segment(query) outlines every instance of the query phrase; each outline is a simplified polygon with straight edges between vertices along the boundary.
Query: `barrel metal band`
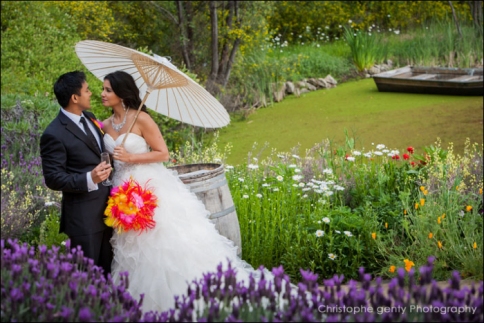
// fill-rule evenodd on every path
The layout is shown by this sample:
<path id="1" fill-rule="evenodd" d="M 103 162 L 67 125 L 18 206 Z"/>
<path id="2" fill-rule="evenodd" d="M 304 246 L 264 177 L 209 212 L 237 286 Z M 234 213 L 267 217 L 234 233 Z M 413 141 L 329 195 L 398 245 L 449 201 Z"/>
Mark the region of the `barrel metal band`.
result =
<path id="1" fill-rule="evenodd" d="M 209 216 L 209 219 L 215 219 L 226 215 L 235 211 L 235 206 L 233 205 L 222 211 L 214 213 Z"/>
<path id="2" fill-rule="evenodd" d="M 217 181 L 207 181 L 202 185 L 189 185 L 190 187 L 191 192 L 196 193 L 210 190 L 216 188 L 220 187 L 227 184 L 225 177 L 221 180 L 217 178 L 216 177 Z"/>

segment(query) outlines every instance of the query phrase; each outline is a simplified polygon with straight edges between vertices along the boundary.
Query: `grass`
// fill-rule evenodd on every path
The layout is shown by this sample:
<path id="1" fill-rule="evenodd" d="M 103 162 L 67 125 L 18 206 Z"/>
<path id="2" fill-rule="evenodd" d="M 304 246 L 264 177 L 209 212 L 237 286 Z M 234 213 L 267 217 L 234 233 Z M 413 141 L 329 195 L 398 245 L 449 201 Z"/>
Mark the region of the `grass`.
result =
<path id="1" fill-rule="evenodd" d="M 300 143 L 300 153 L 325 139 L 329 139 L 338 144 L 344 144 L 345 128 L 356 141 L 356 148 L 368 148 L 373 144 L 384 143 L 389 147 L 402 150 L 408 146 L 414 146 L 418 153 L 423 153 L 423 147 L 433 145 L 439 137 L 445 147 L 452 141 L 455 153 L 463 153 L 465 139 L 470 138 L 471 142 L 483 143 L 483 97 L 469 97 L 396 93 L 379 93 L 372 78 L 340 84 L 335 88 L 315 91 L 305 94 L 300 97 L 288 96 L 281 102 L 259 110 L 244 119 L 233 114 L 231 124 L 219 131 L 219 145 L 223 146 L 228 143 L 232 143 L 232 153 L 227 159 L 227 163 L 232 164 L 244 163 L 255 142 L 258 143 L 259 150 L 266 141 L 270 148 L 261 152 L 260 157 L 266 157 L 273 148 L 279 151 L 288 151 Z M 257 155 L 257 149 L 252 156 Z"/>

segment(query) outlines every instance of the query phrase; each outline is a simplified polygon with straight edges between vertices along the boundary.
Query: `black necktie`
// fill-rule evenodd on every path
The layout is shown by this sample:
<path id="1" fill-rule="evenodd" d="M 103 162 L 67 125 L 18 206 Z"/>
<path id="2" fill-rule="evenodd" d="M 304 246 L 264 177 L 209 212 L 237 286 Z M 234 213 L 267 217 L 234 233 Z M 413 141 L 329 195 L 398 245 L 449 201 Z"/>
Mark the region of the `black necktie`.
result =
<path id="1" fill-rule="evenodd" d="M 83 125 L 87 136 L 95 146 L 98 150 L 100 153 L 99 145 L 95 137 L 91 131 L 87 123 L 87 122 L 84 117 L 81 117 L 81 122 Z"/>

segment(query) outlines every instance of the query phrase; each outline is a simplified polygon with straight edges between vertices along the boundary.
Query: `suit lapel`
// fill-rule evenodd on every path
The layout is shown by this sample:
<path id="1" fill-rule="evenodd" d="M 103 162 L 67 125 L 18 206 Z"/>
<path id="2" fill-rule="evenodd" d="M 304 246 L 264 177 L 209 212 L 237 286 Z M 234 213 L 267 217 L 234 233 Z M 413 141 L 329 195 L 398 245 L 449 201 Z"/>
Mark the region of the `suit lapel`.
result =
<path id="1" fill-rule="evenodd" d="M 101 151 L 105 151 L 104 143 L 103 139 L 104 133 L 102 133 L 100 128 L 93 122 L 94 116 L 89 113 L 83 112 L 84 116 L 88 119 L 91 124 L 93 124 L 94 128 L 96 131 L 100 139 L 101 147 Z"/>
<path id="2" fill-rule="evenodd" d="M 92 143 L 84 132 L 71 120 L 61 112 L 60 111 L 58 117 L 62 124 L 64 124 L 66 129 L 74 135 L 80 140 L 86 144 L 89 148 L 99 156 L 100 156 L 99 149 L 95 147 L 93 143 Z"/>

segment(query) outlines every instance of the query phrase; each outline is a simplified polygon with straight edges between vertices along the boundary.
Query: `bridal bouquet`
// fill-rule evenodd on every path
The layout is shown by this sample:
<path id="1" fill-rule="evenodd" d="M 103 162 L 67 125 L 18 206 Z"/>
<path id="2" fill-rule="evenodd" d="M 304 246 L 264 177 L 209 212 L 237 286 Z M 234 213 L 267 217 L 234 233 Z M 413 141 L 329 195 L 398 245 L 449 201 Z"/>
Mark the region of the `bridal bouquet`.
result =
<path id="1" fill-rule="evenodd" d="M 157 206 L 157 197 L 149 189 L 141 187 L 139 183 L 132 178 L 120 185 L 112 189 L 108 201 L 108 205 L 104 214 L 108 217 L 104 220 L 106 225 L 115 228 L 118 232 L 129 231 L 141 231 L 151 229 L 156 225 L 153 219 L 154 211 Z"/>

